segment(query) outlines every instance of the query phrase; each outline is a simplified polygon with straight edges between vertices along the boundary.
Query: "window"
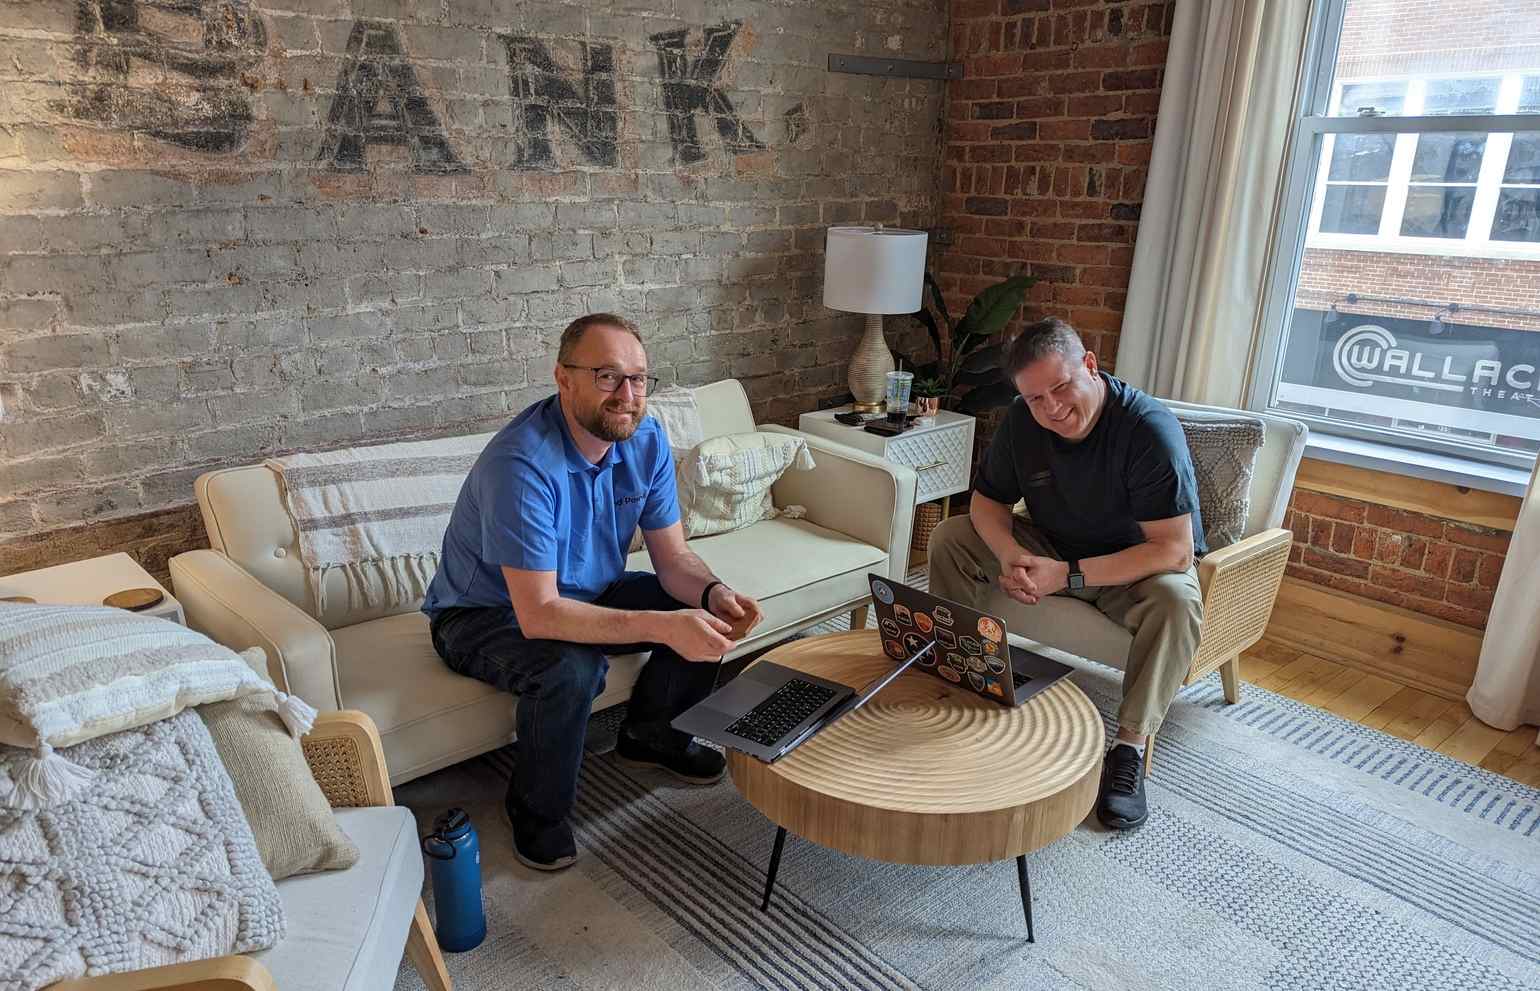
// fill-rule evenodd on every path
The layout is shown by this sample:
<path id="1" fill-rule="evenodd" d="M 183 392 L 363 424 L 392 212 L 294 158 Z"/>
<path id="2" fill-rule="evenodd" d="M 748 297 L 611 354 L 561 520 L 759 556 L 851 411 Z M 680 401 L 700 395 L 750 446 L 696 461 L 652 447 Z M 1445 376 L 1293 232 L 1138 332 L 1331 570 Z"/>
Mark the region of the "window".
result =
<path id="1" fill-rule="evenodd" d="M 1315 0 L 1317 16 L 1287 176 L 1280 247 L 1264 309 L 1271 332 L 1252 402 L 1305 418 L 1315 430 L 1526 468 L 1540 449 L 1540 0 L 1493 5 L 1483 0 Z"/>

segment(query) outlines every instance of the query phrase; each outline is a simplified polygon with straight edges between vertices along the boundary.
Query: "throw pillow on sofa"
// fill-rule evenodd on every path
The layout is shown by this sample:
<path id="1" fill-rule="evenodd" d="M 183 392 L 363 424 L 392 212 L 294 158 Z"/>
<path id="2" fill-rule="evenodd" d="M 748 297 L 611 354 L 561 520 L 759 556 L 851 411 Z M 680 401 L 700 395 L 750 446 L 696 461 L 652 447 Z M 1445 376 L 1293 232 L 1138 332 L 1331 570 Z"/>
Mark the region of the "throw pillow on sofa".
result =
<path id="1" fill-rule="evenodd" d="M 325 795 L 313 777 L 299 741 L 288 731 L 271 696 L 259 694 L 199 707 L 198 713 L 208 729 L 252 831 L 261 860 L 274 881 L 295 875 L 349 868 L 358 860 L 358 849 L 341 830 Z"/>
<path id="2" fill-rule="evenodd" d="M 33 751 L 13 762 L 9 787 L 0 781 L 0 805 L 29 810 L 67 799 L 90 785 L 91 776 L 54 750 L 111 733 L 168 718 L 188 707 L 257 693 L 276 694 L 273 686 L 256 671 L 265 667 L 265 655 L 257 647 L 241 655 L 178 623 L 107 607 L 0 604 L 0 743 Z M 276 692 L 285 722 L 296 735 L 308 731 L 316 712 L 299 699 Z"/>
<path id="3" fill-rule="evenodd" d="M 681 513 L 686 538 L 730 532 L 780 514 L 771 499 L 771 486 L 788 470 L 811 470 L 815 465 L 804 438 L 791 435 L 757 431 L 713 437 L 697 445 L 680 464 L 677 472 Z M 788 507 L 789 512 L 801 507 Z"/>

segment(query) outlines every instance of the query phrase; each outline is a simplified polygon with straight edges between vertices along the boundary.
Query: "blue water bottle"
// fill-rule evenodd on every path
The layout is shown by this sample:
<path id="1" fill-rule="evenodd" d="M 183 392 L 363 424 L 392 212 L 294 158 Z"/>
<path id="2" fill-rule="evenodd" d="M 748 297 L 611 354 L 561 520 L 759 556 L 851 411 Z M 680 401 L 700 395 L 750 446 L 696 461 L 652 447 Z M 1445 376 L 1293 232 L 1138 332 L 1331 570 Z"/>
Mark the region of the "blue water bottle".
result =
<path id="1" fill-rule="evenodd" d="M 429 861 L 435 905 L 436 933 L 440 948 L 450 952 L 462 952 L 478 946 L 485 938 L 486 926 L 481 897 L 481 878 L 478 834 L 464 809 L 453 808 L 435 818 L 434 831 L 422 839 L 422 848 Z"/>

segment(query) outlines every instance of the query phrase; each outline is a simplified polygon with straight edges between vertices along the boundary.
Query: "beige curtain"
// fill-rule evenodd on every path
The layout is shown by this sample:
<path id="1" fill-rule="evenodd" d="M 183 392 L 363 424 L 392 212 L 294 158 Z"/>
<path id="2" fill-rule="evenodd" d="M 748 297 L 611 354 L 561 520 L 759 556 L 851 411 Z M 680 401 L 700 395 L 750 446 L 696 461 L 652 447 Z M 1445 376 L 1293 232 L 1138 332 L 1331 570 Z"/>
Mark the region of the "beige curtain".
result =
<path id="1" fill-rule="evenodd" d="M 1537 465 L 1521 507 L 1499 582 L 1483 640 L 1476 676 L 1467 698 L 1474 715 L 1489 724 L 1509 731 L 1523 724 L 1540 724 L 1540 462 Z"/>
<path id="2" fill-rule="evenodd" d="M 1298 0 L 1187 0 L 1177 5 L 1115 371 L 1119 376 L 1154 394 L 1180 401 L 1241 406 L 1257 347 L 1263 277 L 1274 244 L 1278 205 L 1311 4 Z"/>

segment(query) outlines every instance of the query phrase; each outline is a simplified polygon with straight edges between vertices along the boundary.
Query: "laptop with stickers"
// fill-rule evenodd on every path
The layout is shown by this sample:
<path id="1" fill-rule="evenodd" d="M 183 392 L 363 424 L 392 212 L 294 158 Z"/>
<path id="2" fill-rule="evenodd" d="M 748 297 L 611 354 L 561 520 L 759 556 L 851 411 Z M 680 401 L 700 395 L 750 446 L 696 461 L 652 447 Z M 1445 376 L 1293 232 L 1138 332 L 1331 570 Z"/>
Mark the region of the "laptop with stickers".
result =
<path id="1" fill-rule="evenodd" d="M 934 640 L 937 649 L 919 658 L 915 668 L 1003 705 L 1018 707 L 1074 670 L 1069 666 L 1029 650 L 1008 644 L 1006 626 L 1002 619 L 879 575 L 868 573 L 875 611 L 884 651 L 897 662 L 914 656 L 923 645 Z"/>

